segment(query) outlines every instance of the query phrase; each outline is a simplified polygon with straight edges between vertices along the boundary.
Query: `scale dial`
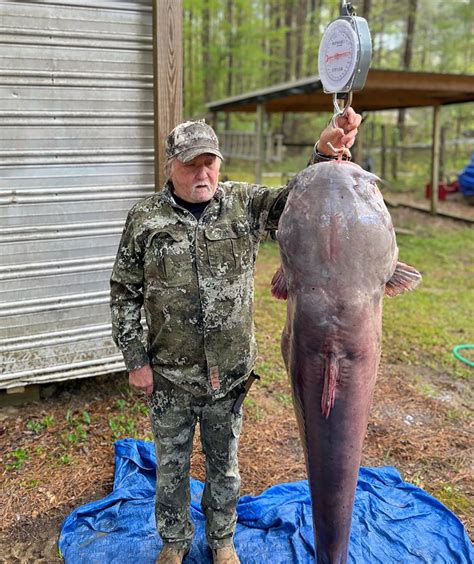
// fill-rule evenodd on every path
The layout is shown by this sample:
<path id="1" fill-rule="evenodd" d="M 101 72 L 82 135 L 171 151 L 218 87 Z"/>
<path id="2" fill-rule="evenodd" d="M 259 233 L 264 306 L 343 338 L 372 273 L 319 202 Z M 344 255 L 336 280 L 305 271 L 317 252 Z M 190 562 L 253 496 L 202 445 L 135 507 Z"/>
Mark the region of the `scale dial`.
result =
<path id="1" fill-rule="evenodd" d="M 349 21 L 342 19 L 337 19 L 329 24 L 322 38 L 319 50 L 318 62 L 320 78 L 325 92 L 332 93 L 347 92 L 351 90 L 354 75 L 357 69 L 360 48 L 358 36 Z"/>

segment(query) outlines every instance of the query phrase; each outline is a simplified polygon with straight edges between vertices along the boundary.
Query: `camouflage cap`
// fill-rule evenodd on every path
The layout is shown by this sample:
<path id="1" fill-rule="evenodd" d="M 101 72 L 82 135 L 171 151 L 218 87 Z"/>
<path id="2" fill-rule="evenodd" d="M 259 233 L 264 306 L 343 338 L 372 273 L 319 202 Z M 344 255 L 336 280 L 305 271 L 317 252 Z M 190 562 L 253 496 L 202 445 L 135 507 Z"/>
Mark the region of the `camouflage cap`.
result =
<path id="1" fill-rule="evenodd" d="M 166 140 L 165 145 L 166 155 L 168 159 L 176 158 L 181 162 L 185 163 L 190 161 L 201 154 L 210 153 L 222 159 L 224 159 L 219 149 L 219 144 L 218 139 L 213 129 L 203 119 L 201 120 L 184 122 L 175 127 L 169 134 Z"/>

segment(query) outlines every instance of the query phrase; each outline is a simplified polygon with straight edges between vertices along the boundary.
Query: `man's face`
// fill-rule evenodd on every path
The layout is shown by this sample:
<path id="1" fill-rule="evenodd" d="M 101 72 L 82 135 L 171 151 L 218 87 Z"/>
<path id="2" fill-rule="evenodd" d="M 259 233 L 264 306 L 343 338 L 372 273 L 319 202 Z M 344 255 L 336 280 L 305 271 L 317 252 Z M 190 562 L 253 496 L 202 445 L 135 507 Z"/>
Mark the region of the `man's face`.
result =
<path id="1" fill-rule="evenodd" d="M 198 156 L 188 163 L 182 163 L 176 159 L 172 162 L 170 178 L 173 184 L 175 193 L 179 198 L 191 203 L 196 203 L 209 201 L 213 196 L 217 188 L 218 178 L 221 162 L 218 157 L 209 153 L 206 153 Z"/>

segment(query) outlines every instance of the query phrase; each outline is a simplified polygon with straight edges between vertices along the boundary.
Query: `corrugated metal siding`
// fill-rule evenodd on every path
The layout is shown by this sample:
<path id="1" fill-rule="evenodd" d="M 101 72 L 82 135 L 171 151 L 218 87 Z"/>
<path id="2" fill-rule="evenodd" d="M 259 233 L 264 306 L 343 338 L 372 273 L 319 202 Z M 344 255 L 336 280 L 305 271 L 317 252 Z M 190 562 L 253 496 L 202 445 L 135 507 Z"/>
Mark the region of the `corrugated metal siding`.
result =
<path id="1" fill-rule="evenodd" d="M 51 1 L 0 2 L 0 388 L 93 375 L 123 369 L 123 363 L 110 337 L 109 276 L 127 211 L 137 199 L 153 193 L 153 103 L 151 2 L 89 1 Z"/>

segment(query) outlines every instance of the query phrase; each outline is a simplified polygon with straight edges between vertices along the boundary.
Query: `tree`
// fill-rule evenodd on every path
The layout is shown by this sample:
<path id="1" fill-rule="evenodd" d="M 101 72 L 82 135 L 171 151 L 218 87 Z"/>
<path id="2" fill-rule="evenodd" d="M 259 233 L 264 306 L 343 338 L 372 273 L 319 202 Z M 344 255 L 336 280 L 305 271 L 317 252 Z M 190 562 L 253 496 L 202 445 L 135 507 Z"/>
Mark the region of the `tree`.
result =
<path id="1" fill-rule="evenodd" d="M 408 16 L 407 20 L 405 41 L 401 64 L 402 70 L 409 70 L 411 67 L 416 21 L 418 4 L 418 0 L 408 0 Z M 405 117 L 406 113 L 404 109 L 400 109 L 398 113 L 398 127 L 400 140 L 403 141 L 405 134 Z"/>

